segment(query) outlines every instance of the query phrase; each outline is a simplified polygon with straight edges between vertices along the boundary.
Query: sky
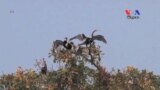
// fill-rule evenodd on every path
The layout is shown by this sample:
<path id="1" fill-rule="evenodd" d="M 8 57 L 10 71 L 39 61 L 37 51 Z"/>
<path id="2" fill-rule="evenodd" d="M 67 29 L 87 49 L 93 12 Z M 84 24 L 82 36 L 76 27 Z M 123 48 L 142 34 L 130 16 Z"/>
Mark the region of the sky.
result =
<path id="1" fill-rule="evenodd" d="M 104 36 L 107 40 L 107 45 L 100 42 L 96 43 L 102 46 L 102 50 L 105 54 L 102 59 L 102 64 L 107 70 L 111 70 L 114 66 L 115 69 L 124 69 L 128 66 L 132 66 L 136 67 L 140 69 L 146 69 L 152 71 L 159 74 L 160 70 L 160 14 L 159 10 L 160 6 L 160 0 L 0 0 L 0 73 L 8 73 L 15 72 L 18 66 L 22 66 L 24 68 L 34 68 L 35 60 L 37 59 L 46 58 L 48 65 L 53 65 L 53 69 L 59 66 L 53 63 L 51 58 L 48 58 L 48 54 L 52 46 L 53 41 L 58 39 L 63 40 L 66 36 L 69 37 L 82 33 L 84 33 L 89 36 L 94 29 L 100 30 L 94 34 L 100 34 Z M 130 9 L 133 13 L 136 9 L 140 12 L 139 19 L 128 19 L 125 12 L 126 9 Z"/>

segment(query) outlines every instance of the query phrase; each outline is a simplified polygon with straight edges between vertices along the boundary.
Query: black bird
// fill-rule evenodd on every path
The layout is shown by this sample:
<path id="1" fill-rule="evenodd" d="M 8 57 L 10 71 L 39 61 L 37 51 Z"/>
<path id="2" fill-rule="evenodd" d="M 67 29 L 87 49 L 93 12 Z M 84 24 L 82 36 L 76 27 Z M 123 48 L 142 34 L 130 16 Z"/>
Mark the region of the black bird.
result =
<path id="1" fill-rule="evenodd" d="M 62 46 L 66 48 L 67 50 L 71 50 L 73 46 L 73 42 L 69 42 L 67 36 L 64 41 L 60 40 L 57 40 L 53 42 L 54 46 L 52 47 L 55 49 L 60 46 Z"/>
<path id="2" fill-rule="evenodd" d="M 81 41 L 85 41 L 82 43 L 78 45 L 84 45 L 85 43 L 86 46 L 91 44 L 95 41 L 93 40 L 97 40 L 101 41 L 105 43 L 107 43 L 106 38 L 105 40 L 104 36 L 100 35 L 94 35 L 94 33 L 98 30 L 94 30 L 92 33 L 91 37 L 88 37 L 83 34 L 79 34 L 71 38 L 70 37 L 70 41 L 74 39 L 77 39 Z"/>
<path id="3" fill-rule="evenodd" d="M 63 41 L 63 45 L 66 49 L 70 50 L 71 48 L 72 50 L 73 42 L 69 42 L 67 37 L 64 39 L 67 39 Z"/>
<path id="4" fill-rule="evenodd" d="M 47 73 L 47 65 L 45 60 L 43 60 L 43 67 L 41 69 L 41 73 L 46 75 Z"/>

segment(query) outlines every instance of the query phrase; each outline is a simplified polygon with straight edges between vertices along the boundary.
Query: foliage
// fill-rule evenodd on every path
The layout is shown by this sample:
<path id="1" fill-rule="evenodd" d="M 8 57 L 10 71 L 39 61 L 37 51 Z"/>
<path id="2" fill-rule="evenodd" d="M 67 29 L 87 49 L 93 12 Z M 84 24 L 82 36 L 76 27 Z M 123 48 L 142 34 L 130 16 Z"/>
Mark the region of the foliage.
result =
<path id="1" fill-rule="evenodd" d="M 5 75 L 5 74 L 0 77 L 0 90 L 53 90 L 160 90 L 160 76 L 146 70 L 138 70 L 138 69 L 131 66 L 129 66 L 124 70 L 123 71 L 119 70 L 114 70 L 114 69 L 110 72 L 109 72 L 100 64 L 103 53 L 102 52 L 100 46 L 99 46 L 95 44 L 91 44 L 89 47 L 83 46 L 79 47 L 76 51 L 76 49 L 68 50 L 62 47 L 63 48 L 56 49 L 52 49 L 50 53 L 49 52 L 50 57 L 53 57 L 53 62 L 56 63 L 60 63 L 62 66 L 57 69 L 59 70 L 48 70 L 47 74 L 43 74 L 38 71 L 36 71 L 33 69 L 24 69 L 20 66 L 17 70 L 16 73 L 10 74 Z M 38 61 L 37 59 L 36 65 L 41 69 L 40 64 L 41 59 Z"/>

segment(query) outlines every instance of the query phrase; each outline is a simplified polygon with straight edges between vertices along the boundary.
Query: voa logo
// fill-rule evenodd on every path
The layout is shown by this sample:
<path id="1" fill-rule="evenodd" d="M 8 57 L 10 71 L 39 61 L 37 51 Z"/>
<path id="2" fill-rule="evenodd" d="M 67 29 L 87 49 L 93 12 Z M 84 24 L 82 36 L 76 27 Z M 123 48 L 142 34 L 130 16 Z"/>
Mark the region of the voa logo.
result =
<path id="1" fill-rule="evenodd" d="M 131 20 L 135 19 L 139 19 L 140 18 L 140 14 L 139 10 L 134 10 L 126 9 L 125 12 L 128 20 L 129 19 L 133 19 Z"/>

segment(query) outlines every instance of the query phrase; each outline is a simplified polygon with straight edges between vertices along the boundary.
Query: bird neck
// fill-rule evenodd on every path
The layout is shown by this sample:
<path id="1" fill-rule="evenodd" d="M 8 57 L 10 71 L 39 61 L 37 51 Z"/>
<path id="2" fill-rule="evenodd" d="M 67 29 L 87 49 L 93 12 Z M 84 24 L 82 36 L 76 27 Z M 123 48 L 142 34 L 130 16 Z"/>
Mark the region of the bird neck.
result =
<path id="1" fill-rule="evenodd" d="M 66 36 L 65 41 L 68 42 L 68 38 Z"/>
<path id="2" fill-rule="evenodd" d="M 92 33 L 91 37 L 95 36 L 94 35 L 94 33 L 98 30 L 94 30 Z"/>

